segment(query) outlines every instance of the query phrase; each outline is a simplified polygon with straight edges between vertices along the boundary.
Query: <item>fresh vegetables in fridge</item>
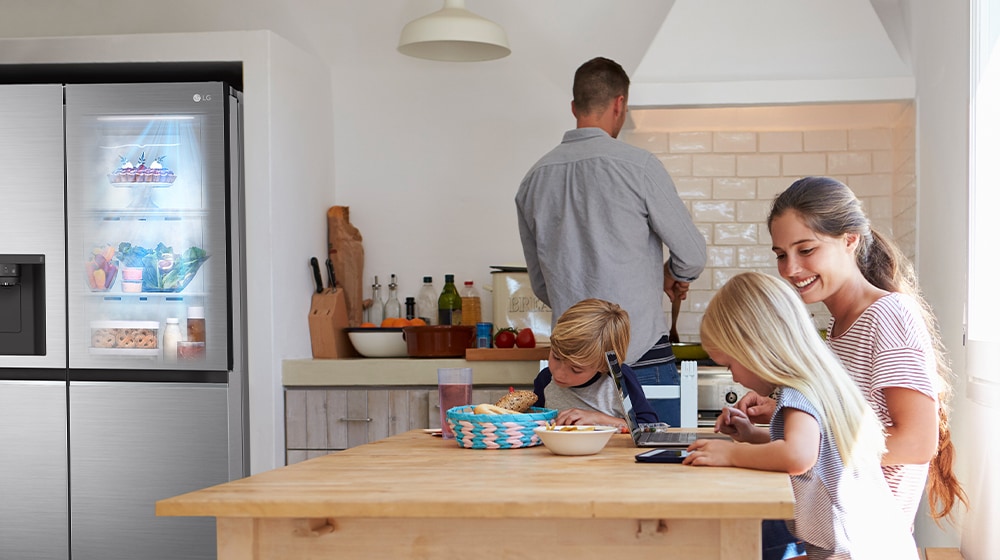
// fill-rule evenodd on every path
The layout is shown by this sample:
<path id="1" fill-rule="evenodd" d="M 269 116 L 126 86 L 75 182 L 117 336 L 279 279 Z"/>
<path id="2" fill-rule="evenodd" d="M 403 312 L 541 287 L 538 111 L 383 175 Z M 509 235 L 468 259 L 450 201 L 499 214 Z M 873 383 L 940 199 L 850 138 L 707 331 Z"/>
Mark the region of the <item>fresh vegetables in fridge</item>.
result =
<path id="1" fill-rule="evenodd" d="M 208 259 L 209 255 L 201 248 L 193 246 L 181 253 L 175 253 L 172 247 L 159 242 L 153 250 L 123 242 L 119 245 L 118 254 L 123 266 L 143 268 L 142 292 L 178 292 L 183 290 L 194 277 L 202 264 Z"/>
<path id="2" fill-rule="evenodd" d="M 118 270 L 118 266 L 115 260 L 115 251 L 114 246 L 109 243 L 101 247 L 94 247 L 86 264 L 87 281 L 91 290 L 96 291 L 107 291 L 113 284 L 117 275 Z"/>

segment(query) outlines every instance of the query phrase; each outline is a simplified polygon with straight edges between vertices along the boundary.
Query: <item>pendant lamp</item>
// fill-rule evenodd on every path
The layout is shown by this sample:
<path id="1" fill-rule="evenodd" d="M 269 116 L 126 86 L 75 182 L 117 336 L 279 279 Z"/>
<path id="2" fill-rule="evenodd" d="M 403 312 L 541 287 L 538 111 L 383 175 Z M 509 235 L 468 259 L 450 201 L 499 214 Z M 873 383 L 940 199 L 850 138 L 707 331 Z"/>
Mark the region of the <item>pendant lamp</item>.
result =
<path id="1" fill-rule="evenodd" d="M 505 32 L 498 24 L 476 15 L 465 9 L 464 0 L 445 0 L 443 9 L 410 22 L 402 30 L 398 47 L 400 53 L 410 56 L 432 60 L 462 62 L 483 61 L 501 58 L 511 53 Z"/>

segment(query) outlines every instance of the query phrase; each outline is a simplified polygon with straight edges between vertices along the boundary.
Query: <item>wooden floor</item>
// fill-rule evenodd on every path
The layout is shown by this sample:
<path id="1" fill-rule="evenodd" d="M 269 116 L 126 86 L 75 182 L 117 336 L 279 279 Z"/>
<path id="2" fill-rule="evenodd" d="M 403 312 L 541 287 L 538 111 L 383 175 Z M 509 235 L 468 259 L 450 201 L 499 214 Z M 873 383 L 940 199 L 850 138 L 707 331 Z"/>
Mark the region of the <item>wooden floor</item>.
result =
<path id="1" fill-rule="evenodd" d="M 964 560 L 958 548 L 926 548 L 924 551 L 924 556 L 925 560 Z"/>

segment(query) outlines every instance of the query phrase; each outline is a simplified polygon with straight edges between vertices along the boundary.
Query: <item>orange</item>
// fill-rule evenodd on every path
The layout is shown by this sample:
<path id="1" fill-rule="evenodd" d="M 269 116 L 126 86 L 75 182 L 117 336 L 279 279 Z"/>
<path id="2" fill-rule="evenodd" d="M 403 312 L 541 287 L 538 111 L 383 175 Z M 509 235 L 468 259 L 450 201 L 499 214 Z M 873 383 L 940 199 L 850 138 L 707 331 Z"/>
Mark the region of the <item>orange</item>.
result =
<path id="1" fill-rule="evenodd" d="M 361 329 L 362 328 L 374 328 L 377 326 L 373 323 L 369 322 L 364 322 L 360 324 Z"/>
<path id="2" fill-rule="evenodd" d="M 412 326 L 425 326 L 426 322 L 422 319 L 418 317 L 416 317 L 410 320 L 409 321 L 409 325 Z"/>
<path id="3" fill-rule="evenodd" d="M 410 322 L 406 319 L 401 317 L 390 317 L 392 318 L 387 318 L 382 321 L 381 327 L 386 328 L 397 328 L 409 326 Z"/>

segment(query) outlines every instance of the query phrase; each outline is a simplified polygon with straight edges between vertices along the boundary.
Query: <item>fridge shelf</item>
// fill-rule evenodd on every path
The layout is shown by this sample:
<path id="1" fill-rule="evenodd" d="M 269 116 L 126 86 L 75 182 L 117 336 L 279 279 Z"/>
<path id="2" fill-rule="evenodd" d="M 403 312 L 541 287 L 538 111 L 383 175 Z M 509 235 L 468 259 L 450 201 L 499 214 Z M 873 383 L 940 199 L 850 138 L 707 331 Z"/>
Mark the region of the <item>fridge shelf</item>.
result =
<path id="1" fill-rule="evenodd" d="M 162 300 L 171 301 L 182 301 L 186 298 L 205 297 L 207 293 L 202 291 L 158 292 L 149 291 L 145 292 L 95 292 L 87 294 L 91 296 L 96 296 L 107 301 L 126 300 L 130 301 L 136 299 L 143 301 L 150 298 L 154 298 L 158 301 Z"/>
<path id="2" fill-rule="evenodd" d="M 209 211 L 205 209 L 177 209 L 149 207 L 145 208 L 99 209 L 91 211 L 90 216 L 95 219 L 105 221 L 135 220 L 142 221 L 178 221 L 187 218 L 204 218 L 210 215 Z"/>
<path id="3" fill-rule="evenodd" d="M 110 183 L 113 187 L 120 188 L 129 188 L 146 186 L 156 188 L 164 188 L 172 186 L 173 182 L 147 182 L 138 181 L 134 182 L 114 182 Z"/>
<path id="4" fill-rule="evenodd" d="M 160 348 L 147 349 L 125 348 L 101 348 L 89 347 L 88 349 L 90 354 L 95 355 L 118 356 L 141 357 L 155 358 L 160 356 Z"/>

